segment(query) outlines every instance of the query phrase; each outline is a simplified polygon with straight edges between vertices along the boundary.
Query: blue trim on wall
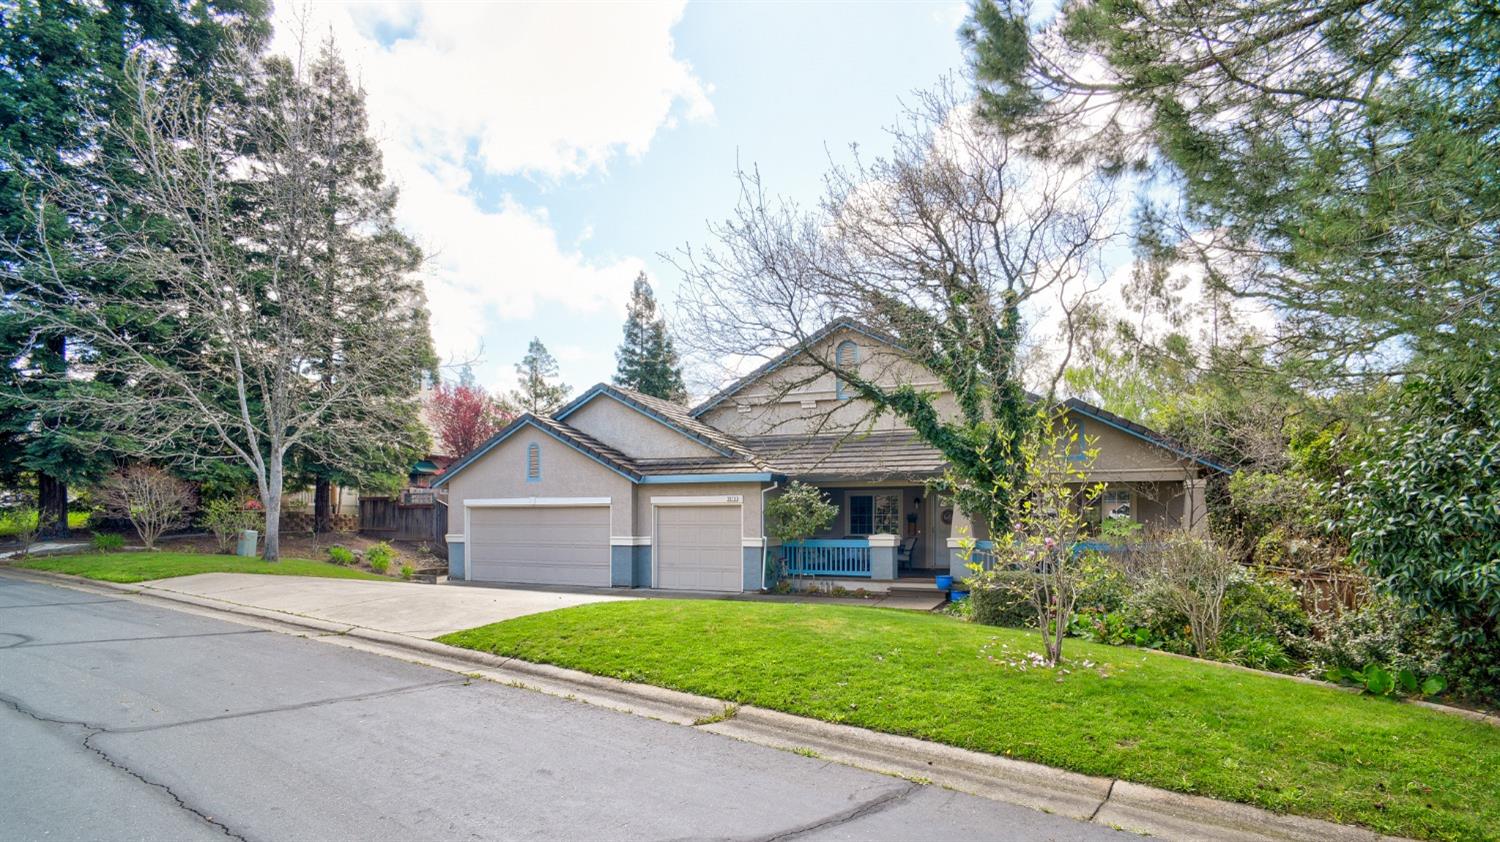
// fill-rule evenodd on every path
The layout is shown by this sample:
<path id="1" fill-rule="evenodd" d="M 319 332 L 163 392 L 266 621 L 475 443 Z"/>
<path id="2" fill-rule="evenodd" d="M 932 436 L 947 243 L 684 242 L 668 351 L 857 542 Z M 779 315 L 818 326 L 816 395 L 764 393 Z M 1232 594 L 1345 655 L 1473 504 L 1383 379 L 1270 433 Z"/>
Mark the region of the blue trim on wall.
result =
<path id="1" fill-rule="evenodd" d="M 625 472 L 570 442 L 538 423 L 532 418 L 526 417 L 516 421 L 508 428 L 497 435 L 467 458 L 447 471 L 431 484 L 433 488 L 442 486 L 520 430 L 527 427 L 535 429 L 576 451 L 633 483 L 637 482 L 638 478 Z"/>
<path id="2" fill-rule="evenodd" d="M 774 475 L 767 472 L 759 473 L 703 474 L 647 475 L 642 477 L 639 482 L 643 484 L 688 483 L 734 483 L 767 482 L 772 481 Z"/>
<path id="3" fill-rule="evenodd" d="M 624 406 L 642 414 L 678 433 L 724 456 L 735 456 L 736 454 L 673 422 L 669 419 L 645 407 L 638 405 L 619 395 L 615 394 L 609 385 L 600 383 L 595 386 L 553 416 L 556 420 L 561 421 L 587 404 L 596 396 L 601 394 L 614 400 Z"/>

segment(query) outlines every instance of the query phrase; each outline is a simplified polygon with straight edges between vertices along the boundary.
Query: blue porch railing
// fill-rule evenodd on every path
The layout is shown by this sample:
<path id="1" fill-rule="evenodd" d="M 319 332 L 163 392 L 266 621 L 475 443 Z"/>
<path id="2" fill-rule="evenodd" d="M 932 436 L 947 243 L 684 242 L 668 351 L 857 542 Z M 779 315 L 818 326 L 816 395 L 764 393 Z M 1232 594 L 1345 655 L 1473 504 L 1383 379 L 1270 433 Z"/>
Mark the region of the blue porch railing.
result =
<path id="1" fill-rule="evenodd" d="M 1105 554 L 1112 554 L 1123 553 L 1130 549 L 1128 546 L 1100 541 L 1080 541 L 1073 546 L 1073 552 L 1075 556 L 1087 552 L 1095 552 Z M 994 549 L 994 542 L 989 540 L 976 541 L 969 562 L 981 565 L 981 569 L 988 570 L 995 566 L 996 560 Z"/>
<path id="2" fill-rule="evenodd" d="M 800 576 L 825 576 L 868 577 L 872 576 L 871 557 L 869 542 L 864 539 L 810 539 L 805 541 L 783 544 L 780 549 L 783 566 L 787 575 Z"/>

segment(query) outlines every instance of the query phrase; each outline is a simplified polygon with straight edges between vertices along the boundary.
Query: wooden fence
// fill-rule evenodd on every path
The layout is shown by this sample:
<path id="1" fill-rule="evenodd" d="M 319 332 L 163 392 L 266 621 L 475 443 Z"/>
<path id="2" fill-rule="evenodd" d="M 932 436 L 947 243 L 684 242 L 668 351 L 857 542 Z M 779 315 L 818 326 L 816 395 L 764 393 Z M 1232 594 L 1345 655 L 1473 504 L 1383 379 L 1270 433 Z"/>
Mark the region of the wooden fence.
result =
<path id="1" fill-rule="evenodd" d="M 447 505 L 431 495 L 403 494 L 398 497 L 362 497 L 359 506 L 359 530 L 361 534 L 386 540 L 418 542 L 425 543 L 440 557 L 447 557 L 446 539 Z"/>

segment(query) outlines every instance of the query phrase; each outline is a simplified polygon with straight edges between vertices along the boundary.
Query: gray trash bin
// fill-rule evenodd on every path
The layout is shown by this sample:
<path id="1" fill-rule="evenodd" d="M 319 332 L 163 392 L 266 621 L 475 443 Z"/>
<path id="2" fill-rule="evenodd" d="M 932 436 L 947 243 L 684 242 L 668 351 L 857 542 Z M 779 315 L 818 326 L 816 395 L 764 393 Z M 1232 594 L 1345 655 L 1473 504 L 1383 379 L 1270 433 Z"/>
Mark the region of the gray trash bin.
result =
<path id="1" fill-rule="evenodd" d="M 241 530 L 240 536 L 238 540 L 236 552 L 238 556 L 247 557 L 253 557 L 257 555 L 258 534 L 257 530 L 251 529 Z"/>

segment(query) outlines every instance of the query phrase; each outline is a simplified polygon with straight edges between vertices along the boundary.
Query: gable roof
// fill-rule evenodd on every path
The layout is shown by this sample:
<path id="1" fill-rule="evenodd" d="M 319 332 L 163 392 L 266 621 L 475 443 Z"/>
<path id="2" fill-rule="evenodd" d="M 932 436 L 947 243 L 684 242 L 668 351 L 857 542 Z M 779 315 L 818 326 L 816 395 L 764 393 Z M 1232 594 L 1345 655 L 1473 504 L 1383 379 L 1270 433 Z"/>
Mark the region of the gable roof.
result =
<path id="1" fill-rule="evenodd" d="M 831 322 L 746 375 L 736 380 L 690 410 L 690 414 L 695 418 L 710 410 L 754 381 L 782 366 L 802 352 L 807 346 L 817 344 L 838 330 L 843 329 L 859 333 L 871 339 L 904 351 L 904 347 L 893 337 L 850 318 L 839 318 Z"/>
<path id="2" fill-rule="evenodd" d="M 612 399 L 644 415 L 727 458 L 736 459 L 759 468 L 764 468 L 757 458 L 756 454 L 732 436 L 700 421 L 684 406 L 630 389 L 606 383 L 599 383 L 554 413 L 554 418 L 560 422 L 600 396 Z"/>
<path id="3" fill-rule="evenodd" d="M 696 418 L 731 397 L 756 380 L 787 363 L 806 347 L 822 341 L 840 329 L 855 332 L 900 351 L 907 350 L 896 338 L 851 318 L 843 317 L 833 321 L 808 336 L 803 342 L 786 350 L 748 374 L 736 380 L 689 411 Z M 1146 426 L 1109 412 L 1080 399 L 1070 398 L 1063 402 L 1066 407 L 1183 457 L 1223 473 L 1231 473 L 1235 469 L 1223 465 L 1214 459 Z M 766 436 L 746 441 L 774 464 L 778 459 L 762 449 L 772 439 L 783 439 L 780 445 L 785 448 L 784 437 Z M 1027 398 L 1033 402 L 1043 400 L 1041 396 L 1027 391 Z"/>
<path id="4" fill-rule="evenodd" d="M 638 466 L 627 456 L 584 433 L 551 418 L 525 413 L 514 420 L 484 443 L 465 456 L 447 470 L 431 484 L 435 488 L 444 485 L 514 434 L 529 427 L 538 430 L 634 482 L 638 482 L 642 475 Z"/>

